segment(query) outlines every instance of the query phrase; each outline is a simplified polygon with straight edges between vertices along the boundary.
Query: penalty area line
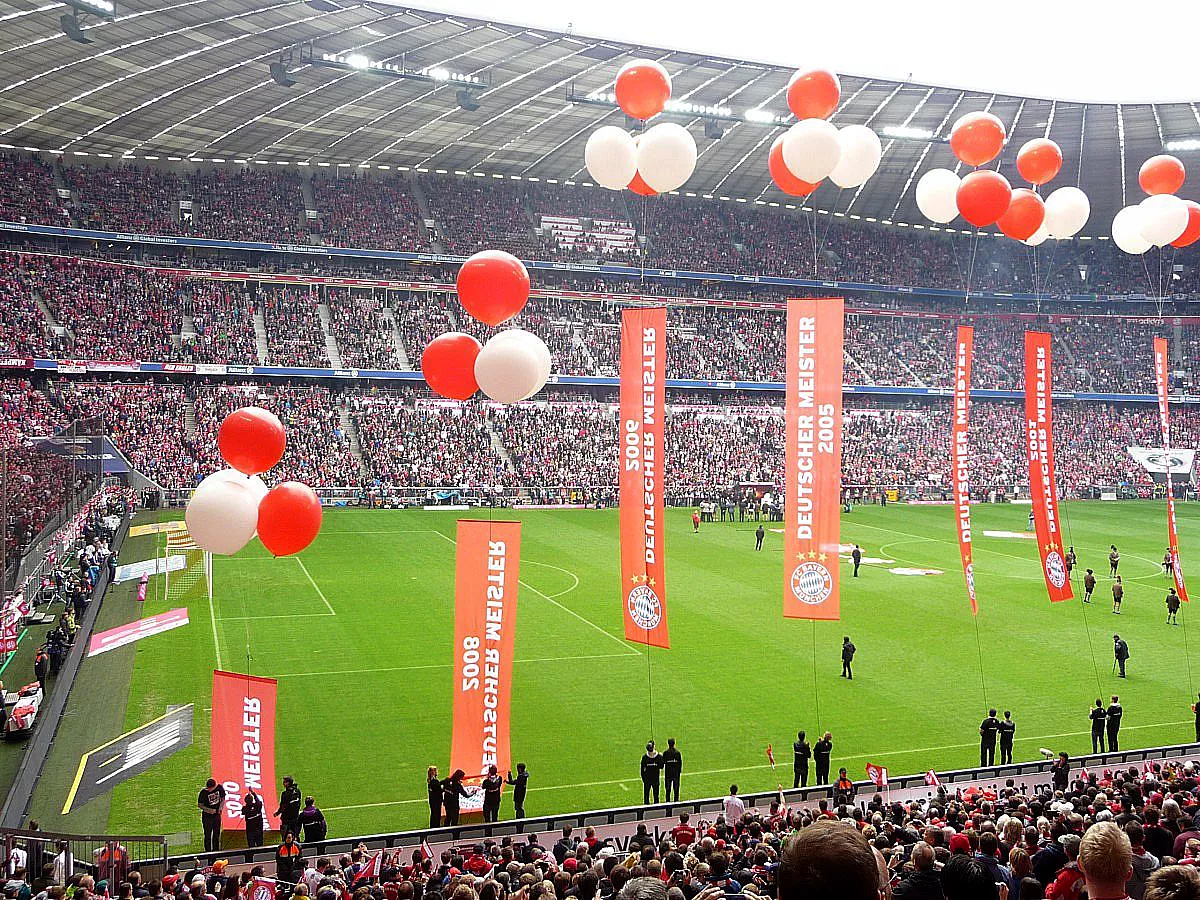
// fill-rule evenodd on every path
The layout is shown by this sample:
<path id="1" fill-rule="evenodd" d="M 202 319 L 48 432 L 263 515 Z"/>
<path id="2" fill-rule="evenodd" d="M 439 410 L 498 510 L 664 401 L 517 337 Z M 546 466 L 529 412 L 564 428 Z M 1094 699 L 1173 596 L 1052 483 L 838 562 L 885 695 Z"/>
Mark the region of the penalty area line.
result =
<path id="1" fill-rule="evenodd" d="M 853 760 L 863 758 L 869 759 L 906 754 L 931 752 L 941 750 L 973 748 L 979 746 L 976 742 L 935 747 L 916 748 L 861 754 L 848 757 Z M 530 793 L 618 785 L 622 786 L 632 783 L 632 779 L 616 779 L 572 784 L 535 786 L 528 789 Z M 682 777 L 694 777 L 727 774 L 772 768 L 769 764 L 755 764 L 734 767 L 696 771 L 683 771 Z M 351 810 L 405 805 L 428 802 L 426 797 L 412 799 L 374 802 L 362 804 L 324 807 L 331 810 Z M 1042 742 L 1054 738 L 1086 736 L 1091 731 L 1080 731 L 1061 734 L 1016 738 L 1016 742 Z M 1190 724 L 1191 719 L 1175 722 L 1170 722 L 1122 727 L 1121 731 L 1166 727 Z M 1022 762 L 1039 762 L 1043 760 L 1022 760 Z"/>
<path id="2" fill-rule="evenodd" d="M 327 609 L 329 615 L 336 615 L 336 612 L 331 605 L 323 592 L 312 577 L 302 559 L 298 555 L 295 558 L 305 576 Z"/>
<path id="3" fill-rule="evenodd" d="M 392 672 L 453 668 L 454 663 L 440 663 L 408 666 L 371 668 L 329 671 L 287 673 L 274 675 L 275 678 L 286 678 L 345 675 Z M 571 656 L 516 659 L 513 663 L 554 662 L 625 658 L 630 654 L 601 654 L 595 655 Z"/>

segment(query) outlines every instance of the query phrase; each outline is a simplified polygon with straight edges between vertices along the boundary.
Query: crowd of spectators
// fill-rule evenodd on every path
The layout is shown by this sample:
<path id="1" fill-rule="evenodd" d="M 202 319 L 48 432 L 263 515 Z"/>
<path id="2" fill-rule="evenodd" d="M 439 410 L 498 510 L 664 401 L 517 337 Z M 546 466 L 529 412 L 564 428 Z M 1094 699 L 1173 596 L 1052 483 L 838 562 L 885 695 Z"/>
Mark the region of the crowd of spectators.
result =
<path id="1" fill-rule="evenodd" d="M 50 340 L 45 319 L 34 297 L 25 284 L 20 271 L 18 256 L 3 253 L 0 257 L 0 351 L 25 356 L 46 356 L 57 342 Z"/>
<path id="2" fill-rule="evenodd" d="M 473 179 L 422 176 L 420 184 L 428 200 L 431 214 L 440 227 L 440 236 L 447 252 L 456 254 L 469 255 L 484 249 L 505 250 L 523 259 L 539 258 L 544 249 L 544 243 L 537 238 L 524 193 L 518 184 L 510 182 Z"/>
<path id="3" fill-rule="evenodd" d="M 192 236 L 228 240 L 304 243 L 308 240 L 300 174 L 261 168 L 235 170 L 219 168 L 190 174 L 184 197 L 194 204 L 189 214 L 182 212 L 183 232 Z"/>
<path id="4" fill-rule="evenodd" d="M 324 289 L 324 298 L 330 310 L 329 327 L 336 341 L 344 367 L 388 370 L 401 369 L 400 360 L 397 354 L 391 321 L 386 316 L 384 303 L 372 292 L 333 287 Z"/>
<path id="5" fill-rule="evenodd" d="M 54 174 L 51 165 L 26 155 L 0 154 L 0 220 L 18 223 L 61 226 L 71 224 L 66 212 L 59 204 L 54 186 Z"/>
<path id="6" fill-rule="evenodd" d="M 188 282 L 188 296 L 184 304 L 184 313 L 192 317 L 192 339 L 186 339 L 186 330 L 181 348 L 191 361 L 201 363 L 226 363 L 251 364 L 258 363 L 253 318 L 253 306 L 243 283 L 212 281 L 195 279 Z"/>
<path id="7" fill-rule="evenodd" d="M 268 336 L 268 361 L 274 364 L 330 368 L 331 364 L 318 308 L 321 298 L 315 288 L 271 285 L 265 284 L 259 287 L 259 302 Z"/>
<path id="8" fill-rule="evenodd" d="M 174 171 L 128 164 L 99 168 L 81 162 L 62 169 L 64 179 L 72 194 L 72 210 L 75 223 L 80 228 L 129 231 L 150 234 L 174 234 L 179 232 L 180 224 L 178 201 L 182 195 L 184 182 Z"/>
<path id="9" fill-rule="evenodd" d="M 376 249 L 420 252 L 428 249 L 428 243 L 415 199 L 407 180 L 401 177 L 351 175 L 336 179 L 314 178 L 312 182 L 313 193 L 320 216 L 321 234 L 325 244 L 346 247 L 368 247 Z"/>

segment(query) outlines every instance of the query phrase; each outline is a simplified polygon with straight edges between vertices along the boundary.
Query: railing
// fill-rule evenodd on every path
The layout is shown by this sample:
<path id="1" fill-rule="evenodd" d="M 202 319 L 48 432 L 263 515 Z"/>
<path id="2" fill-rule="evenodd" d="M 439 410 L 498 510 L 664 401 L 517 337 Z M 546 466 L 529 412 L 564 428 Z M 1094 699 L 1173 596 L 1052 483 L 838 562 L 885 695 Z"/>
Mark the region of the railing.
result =
<path id="1" fill-rule="evenodd" d="M 487 824 L 461 825 L 457 827 L 376 834 L 333 839 L 304 845 L 305 856 L 337 856 L 364 844 L 370 849 L 416 848 L 425 840 L 431 845 L 471 844 L 488 838 L 556 832 L 568 825 L 578 828 L 595 825 L 604 838 L 603 828 L 672 819 L 685 812 L 695 817 L 714 816 L 723 812 L 723 798 L 712 797 L 688 801 L 567 813 Z M 943 786 L 951 792 L 972 785 L 1001 785 L 1009 779 L 1024 783 L 1027 789 L 1049 783 L 1052 760 L 1047 759 L 1002 766 L 967 768 L 937 774 Z M 1152 760 L 1168 760 L 1200 755 L 1200 744 L 1192 743 L 1077 757 L 1072 766 L 1097 769 L 1126 766 Z M 267 863 L 275 858 L 274 846 L 249 849 L 232 849 L 171 857 L 168 862 L 184 866 L 196 858 L 206 865 L 217 859 L 228 859 L 233 865 Z M 914 799 L 918 796 L 933 797 L 937 789 L 926 785 L 924 773 L 891 778 L 888 790 L 892 799 Z M 812 805 L 831 796 L 830 786 L 782 791 L 788 805 Z M 776 791 L 740 795 L 747 808 L 765 808 L 779 796 Z M 880 790 L 870 781 L 854 782 L 860 796 L 874 795 Z"/>
<path id="2" fill-rule="evenodd" d="M 97 880 L 106 879 L 114 891 L 117 884 L 126 880 L 130 871 L 137 869 L 145 880 L 158 880 L 166 872 L 167 846 L 165 836 L 149 836 L 82 835 L 18 829 L 0 829 L 7 858 L 12 859 L 13 848 L 20 847 L 27 855 L 28 878 L 32 880 L 41 876 L 43 864 L 55 861 L 58 855 L 65 854 L 63 860 L 65 877 L 80 873 L 92 874 Z"/>

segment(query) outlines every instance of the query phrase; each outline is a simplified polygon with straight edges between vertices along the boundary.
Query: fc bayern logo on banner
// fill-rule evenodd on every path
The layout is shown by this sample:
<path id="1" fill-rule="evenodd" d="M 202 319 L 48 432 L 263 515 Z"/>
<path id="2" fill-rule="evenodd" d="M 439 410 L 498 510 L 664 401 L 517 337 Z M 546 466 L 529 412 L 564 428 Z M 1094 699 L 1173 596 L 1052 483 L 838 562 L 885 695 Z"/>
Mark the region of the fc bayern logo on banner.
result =
<path id="1" fill-rule="evenodd" d="M 1046 559 L 1046 576 L 1056 588 L 1062 588 L 1065 584 L 1067 579 L 1066 574 L 1065 564 L 1060 554 L 1055 550 L 1048 552 Z"/>
<path id="2" fill-rule="evenodd" d="M 652 630 L 658 627 L 662 619 L 662 605 L 655 591 L 646 585 L 639 585 L 630 592 L 627 600 L 630 617 L 637 627 L 646 630 Z"/>
<path id="3" fill-rule="evenodd" d="M 817 605 L 823 603 L 831 596 L 833 588 L 832 576 L 826 566 L 819 562 L 803 562 L 792 571 L 790 582 L 793 594 L 801 602 L 810 605 Z"/>

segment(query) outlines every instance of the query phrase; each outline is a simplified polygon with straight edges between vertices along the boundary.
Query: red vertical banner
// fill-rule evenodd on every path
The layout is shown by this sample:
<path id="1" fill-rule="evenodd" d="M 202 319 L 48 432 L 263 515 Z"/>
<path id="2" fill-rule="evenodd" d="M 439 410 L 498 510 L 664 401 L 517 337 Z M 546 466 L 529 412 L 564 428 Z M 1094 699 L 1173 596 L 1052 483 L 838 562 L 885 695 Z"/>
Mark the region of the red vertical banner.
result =
<path id="1" fill-rule="evenodd" d="M 968 427 L 969 423 L 971 378 L 973 355 L 973 326 L 958 326 L 956 335 L 952 435 L 952 463 L 953 495 L 962 568 L 971 609 L 974 616 L 978 614 L 973 565 L 972 537 L 970 515 L 970 456 Z"/>
<path id="2" fill-rule="evenodd" d="M 664 431 L 666 363 L 666 308 L 631 308 L 623 311 L 621 329 L 619 463 L 620 551 L 624 630 L 626 640 L 664 648 L 669 647 L 665 584 L 664 503 L 665 452 Z"/>
<path id="3" fill-rule="evenodd" d="M 785 513 L 784 617 L 835 621 L 840 618 L 839 577 L 844 301 L 840 298 L 791 298 L 787 300 L 785 426 Z"/>
<path id="4" fill-rule="evenodd" d="M 1067 576 L 1058 507 L 1058 496 L 1054 470 L 1053 425 L 1052 421 L 1051 334 L 1039 332 L 1025 332 L 1025 405 L 1027 458 L 1033 513 L 1043 573 L 1050 601 L 1057 602 L 1073 599 L 1073 591 Z"/>
<path id="5" fill-rule="evenodd" d="M 242 812 L 242 801 L 250 787 L 263 798 L 265 827 L 269 830 L 279 828 L 279 818 L 272 814 L 278 796 L 275 779 L 275 731 L 277 684 L 276 680 L 216 670 L 213 675 L 211 745 L 211 776 L 224 786 L 226 794 L 225 805 L 222 811 L 222 828 L 226 830 L 245 830 L 245 822 Z"/>
<path id="6" fill-rule="evenodd" d="M 1172 448 L 1170 439 L 1168 393 L 1168 344 L 1166 338 L 1154 338 L 1154 356 L 1159 418 L 1164 458 L 1167 466 L 1165 474 L 1169 551 L 1172 564 L 1172 574 L 1177 593 L 1182 601 L 1189 602 L 1179 552 L 1176 514 L 1170 465 Z"/>
<path id="7" fill-rule="evenodd" d="M 463 769 L 469 783 L 476 785 L 492 764 L 503 774 L 510 769 L 510 707 L 518 592 L 521 522 L 461 520 L 457 523 L 453 713 L 450 770 Z M 482 795 L 476 795 L 476 809 L 482 806 Z M 464 810 L 473 805 L 464 801 Z"/>

